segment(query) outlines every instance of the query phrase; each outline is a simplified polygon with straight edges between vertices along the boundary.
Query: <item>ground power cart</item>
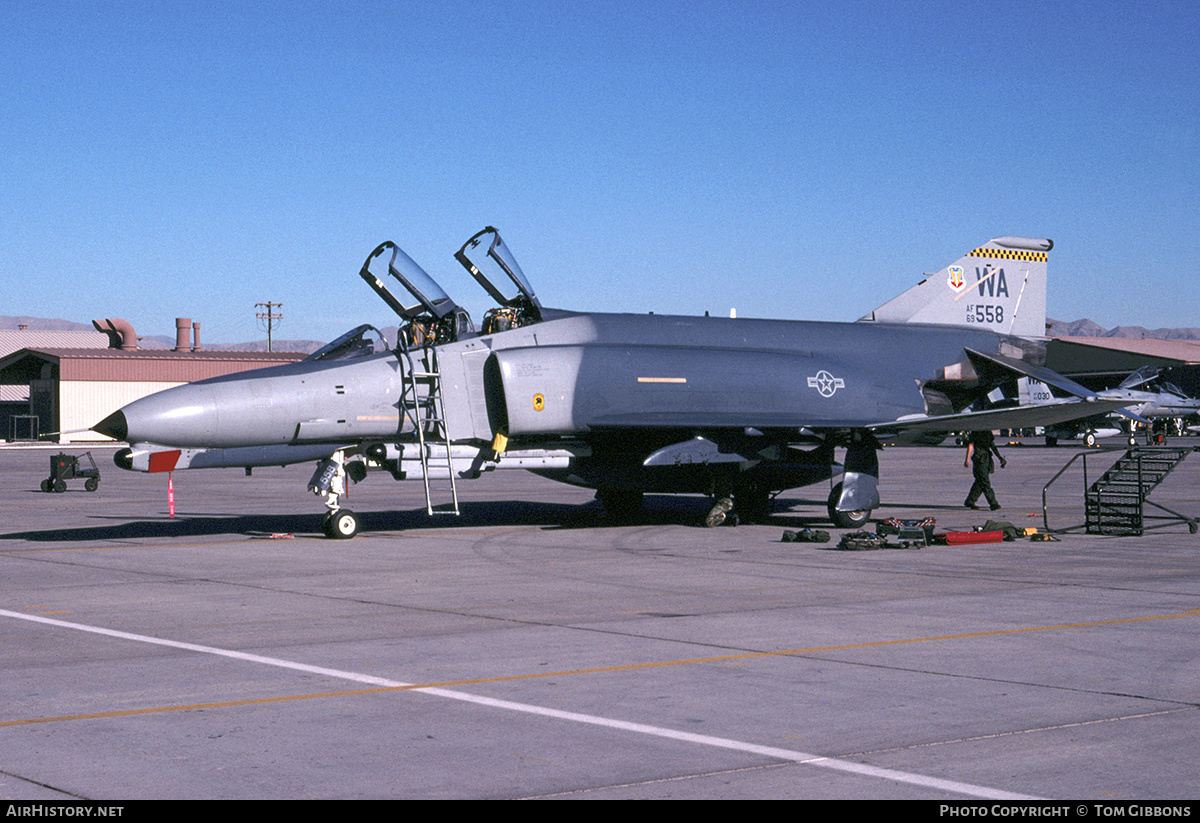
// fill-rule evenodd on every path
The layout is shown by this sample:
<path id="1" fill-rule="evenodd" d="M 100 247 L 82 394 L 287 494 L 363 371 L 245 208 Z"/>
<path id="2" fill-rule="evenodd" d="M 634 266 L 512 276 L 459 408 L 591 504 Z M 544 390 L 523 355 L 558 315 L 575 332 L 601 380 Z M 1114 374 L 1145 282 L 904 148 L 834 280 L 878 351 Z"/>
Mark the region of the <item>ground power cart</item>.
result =
<path id="1" fill-rule="evenodd" d="M 100 478 L 100 473 L 90 452 L 86 452 L 82 455 L 77 456 L 61 453 L 54 455 L 50 458 L 50 477 L 41 483 L 41 491 L 46 492 L 52 492 L 61 493 L 66 491 L 66 480 L 81 478 L 85 479 L 84 487 L 89 493 L 97 490 Z M 85 458 L 91 468 L 84 467 L 80 464 Z"/>

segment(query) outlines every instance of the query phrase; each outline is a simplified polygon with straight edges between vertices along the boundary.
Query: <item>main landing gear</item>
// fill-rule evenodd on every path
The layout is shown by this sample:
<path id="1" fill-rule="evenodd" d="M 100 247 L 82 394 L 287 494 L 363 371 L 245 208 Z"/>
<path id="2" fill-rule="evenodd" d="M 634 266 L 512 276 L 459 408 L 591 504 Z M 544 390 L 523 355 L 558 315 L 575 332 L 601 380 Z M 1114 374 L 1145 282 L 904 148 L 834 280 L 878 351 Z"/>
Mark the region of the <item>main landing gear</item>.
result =
<path id="1" fill-rule="evenodd" d="M 872 510 L 879 506 L 878 484 L 879 468 L 877 453 L 882 447 L 874 435 L 867 431 L 853 431 L 847 444 L 843 475 L 843 480 L 834 486 L 827 501 L 828 514 L 836 528 L 861 529 L 870 519 Z"/>
<path id="2" fill-rule="evenodd" d="M 871 509 L 866 509 L 846 511 L 839 511 L 836 507 L 842 495 L 844 485 L 840 482 L 833 487 L 827 501 L 827 511 L 830 519 L 836 528 L 855 529 L 860 529 L 869 521 L 871 514 Z"/>
<path id="3" fill-rule="evenodd" d="M 769 489 L 752 481 L 731 480 L 722 476 L 714 485 L 714 501 L 704 520 L 704 525 L 709 528 L 726 525 L 761 522 L 770 516 L 772 508 L 772 497 Z"/>

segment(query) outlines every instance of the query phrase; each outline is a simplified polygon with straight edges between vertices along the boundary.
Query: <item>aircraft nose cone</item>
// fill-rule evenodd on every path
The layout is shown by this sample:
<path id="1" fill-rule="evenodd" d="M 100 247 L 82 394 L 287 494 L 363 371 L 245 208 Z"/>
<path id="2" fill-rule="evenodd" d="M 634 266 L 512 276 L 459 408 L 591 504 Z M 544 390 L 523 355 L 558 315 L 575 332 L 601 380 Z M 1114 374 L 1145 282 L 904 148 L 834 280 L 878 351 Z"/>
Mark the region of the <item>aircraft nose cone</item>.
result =
<path id="1" fill-rule="evenodd" d="M 128 424 L 123 411 L 117 410 L 92 427 L 93 431 L 112 438 L 119 441 L 126 441 L 128 438 Z"/>

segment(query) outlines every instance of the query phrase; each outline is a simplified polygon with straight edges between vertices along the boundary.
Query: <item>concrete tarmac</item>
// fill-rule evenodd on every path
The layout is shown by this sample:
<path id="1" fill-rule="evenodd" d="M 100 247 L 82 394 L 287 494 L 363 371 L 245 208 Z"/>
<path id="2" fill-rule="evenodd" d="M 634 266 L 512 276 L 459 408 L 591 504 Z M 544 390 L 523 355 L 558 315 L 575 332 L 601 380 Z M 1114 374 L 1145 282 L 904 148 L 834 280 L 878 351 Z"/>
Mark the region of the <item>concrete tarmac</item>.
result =
<path id="1" fill-rule="evenodd" d="M 319 535 L 320 500 L 304 490 L 313 468 L 184 471 L 173 476 L 176 516 L 168 517 L 167 476 L 126 473 L 113 467 L 110 449 L 93 449 L 103 476 L 95 494 L 73 480 L 62 495 L 39 491 L 53 453 L 76 448 L 0 448 L 0 471 L 9 490 L 0 504 L 0 798 L 43 801 L 161 798 L 852 798 L 1172 800 L 1200 796 L 1196 758 L 1200 727 L 1200 539 L 1178 520 L 1138 538 L 1063 534 L 1060 540 L 851 552 L 820 544 L 780 542 L 784 529 L 829 528 L 824 519 L 825 485 L 783 493 L 767 523 L 704 530 L 702 498 L 651 496 L 636 523 L 609 524 L 588 492 L 521 472 L 501 472 L 461 485 L 463 515 L 427 518 L 421 486 L 376 473 L 350 491 L 349 506 L 363 516 L 364 533 L 347 542 Z M 895 447 L 881 452 L 881 518 L 936 517 L 938 529 L 968 530 L 990 518 L 1041 528 L 1043 485 L 1080 447 L 1048 448 L 1033 440 L 1003 449 L 1009 466 L 993 476 L 1002 511 L 970 511 L 960 505 L 972 481 L 959 447 Z M 1192 456 L 1150 498 L 1191 517 L 1200 516 L 1200 456 Z M 1051 527 L 1082 523 L 1082 475 L 1078 461 L 1048 495 Z M 1092 452 L 1087 467 L 1093 477 L 1114 458 Z"/>

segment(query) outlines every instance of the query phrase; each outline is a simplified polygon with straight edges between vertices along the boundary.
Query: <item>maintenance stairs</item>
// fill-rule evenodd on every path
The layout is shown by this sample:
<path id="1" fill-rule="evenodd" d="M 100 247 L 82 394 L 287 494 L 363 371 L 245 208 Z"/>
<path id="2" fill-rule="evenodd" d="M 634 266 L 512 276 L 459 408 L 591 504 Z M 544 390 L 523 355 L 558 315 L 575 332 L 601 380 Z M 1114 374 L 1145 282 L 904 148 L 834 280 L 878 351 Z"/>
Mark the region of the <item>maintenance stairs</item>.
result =
<path id="1" fill-rule="evenodd" d="M 415 429 L 428 515 L 445 514 L 456 515 L 460 513 L 455 474 L 451 456 L 451 439 L 446 420 L 445 409 L 436 349 L 424 346 L 419 360 L 415 360 L 408 350 L 404 351 L 408 364 L 401 407 Z"/>
<path id="2" fill-rule="evenodd" d="M 1177 513 L 1149 500 L 1148 496 L 1191 452 L 1199 450 L 1195 447 L 1148 446 L 1130 448 L 1097 480 L 1086 489 L 1085 498 L 1086 530 L 1087 534 L 1141 536 L 1147 528 L 1146 520 L 1181 520 L 1187 523 L 1192 534 L 1197 532 L 1197 520 Z M 1172 516 L 1145 514 L 1145 505 L 1152 506 Z"/>

